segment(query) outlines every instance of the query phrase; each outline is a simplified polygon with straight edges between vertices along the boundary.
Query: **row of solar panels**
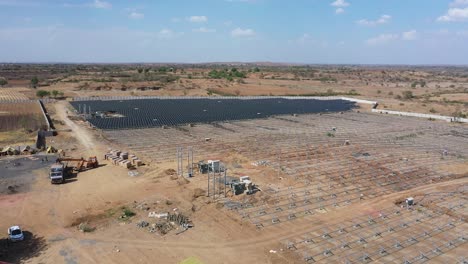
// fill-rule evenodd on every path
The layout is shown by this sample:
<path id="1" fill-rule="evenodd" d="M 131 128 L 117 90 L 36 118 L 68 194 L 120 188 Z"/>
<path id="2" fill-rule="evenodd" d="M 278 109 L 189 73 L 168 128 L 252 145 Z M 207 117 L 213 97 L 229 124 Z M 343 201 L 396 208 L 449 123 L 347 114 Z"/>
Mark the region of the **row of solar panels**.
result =
<path id="1" fill-rule="evenodd" d="M 247 100 L 225 99 L 220 101 L 207 99 L 176 99 L 172 100 L 150 99 L 144 99 L 142 100 L 104 101 L 91 101 L 71 102 L 75 109 L 83 109 L 84 105 L 94 113 L 111 111 L 123 115 L 123 117 L 115 118 L 94 118 L 88 119 L 92 124 L 101 129 L 113 129 L 136 128 L 156 127 L 165 125 L 170 126 L 192 123 L 204 123 L 261 118 L 277 115 L 346 111 L 354 107 L 354 103 L 341 100 L 327 100 L 295 99 L 291 100 L 287 99 L 263 99 Z"/>

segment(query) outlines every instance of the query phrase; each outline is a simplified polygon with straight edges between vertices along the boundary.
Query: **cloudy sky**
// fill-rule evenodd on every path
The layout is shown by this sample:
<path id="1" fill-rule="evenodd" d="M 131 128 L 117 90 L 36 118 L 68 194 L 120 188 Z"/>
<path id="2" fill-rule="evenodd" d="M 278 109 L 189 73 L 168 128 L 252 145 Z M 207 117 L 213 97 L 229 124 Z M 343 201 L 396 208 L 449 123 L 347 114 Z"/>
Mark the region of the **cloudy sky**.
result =
<path id="1" fill-rule="evenodd" d="M 237 61 L 250 62 L 263 61 L 305 63 L 402 64 L 468 64 L 468 0 L 242 0 L 0 0 L 0 62 L 204 62 Z"/>

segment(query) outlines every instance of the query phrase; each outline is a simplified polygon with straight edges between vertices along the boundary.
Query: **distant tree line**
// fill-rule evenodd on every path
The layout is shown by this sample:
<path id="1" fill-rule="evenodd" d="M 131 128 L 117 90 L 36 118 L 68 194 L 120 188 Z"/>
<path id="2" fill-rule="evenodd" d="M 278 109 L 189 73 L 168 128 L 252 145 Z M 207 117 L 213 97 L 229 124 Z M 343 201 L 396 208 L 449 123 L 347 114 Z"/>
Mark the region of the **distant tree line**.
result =
<path id="1" fill-rule="evenodd" d="M 213 79 L 226 79 L 229 81 L 233 81 L 235 77 L 236 78 L 246 78 L 247 76 L 246 72 L 242 71 L 240 71 L 236 68 L 231 68 L 233 69 L 213 70 L 208 73 L 208 76 Z"/>

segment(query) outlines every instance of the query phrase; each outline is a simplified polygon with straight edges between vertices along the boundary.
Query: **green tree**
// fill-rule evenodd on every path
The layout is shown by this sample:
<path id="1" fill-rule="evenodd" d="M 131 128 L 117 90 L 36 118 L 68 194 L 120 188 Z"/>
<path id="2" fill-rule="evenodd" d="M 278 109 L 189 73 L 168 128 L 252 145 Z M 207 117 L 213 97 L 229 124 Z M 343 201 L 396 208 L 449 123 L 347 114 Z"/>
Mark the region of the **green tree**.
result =
<path id="1" fill-rule="evenodd" d="M 6 78 L 0 77 L 0 86 L 3 86 L 8 84 L 8 80 L 7 82 Z"/>
<path id="2" fill-rule="evenodd" d="M 143 71 L 143 69 L 142 68 L 138 68 L 137 70 L 140 75 Z"/>
<path id="3" fill-rule="evenodd" d="M 48 91 L 43 90 L 39 90 L 36 92 L 36 96 L 40 97 L 41 98 L 45 97 L 46 96 L 50 96 L 50 92 Z"/>
<path id="4" fill-rule="evenodd" d="M 39 80 L 37 76 L 34 76 L 31 80 L 31 86 L 34 88 L 36 88 L 39 82 Z"/>
<path id="5" fill-rule="evenodd" d="M 59 92 L 60 91 L 54 90 L 51 92 L 54 98 L 56 98 L 58 96 Z"/>

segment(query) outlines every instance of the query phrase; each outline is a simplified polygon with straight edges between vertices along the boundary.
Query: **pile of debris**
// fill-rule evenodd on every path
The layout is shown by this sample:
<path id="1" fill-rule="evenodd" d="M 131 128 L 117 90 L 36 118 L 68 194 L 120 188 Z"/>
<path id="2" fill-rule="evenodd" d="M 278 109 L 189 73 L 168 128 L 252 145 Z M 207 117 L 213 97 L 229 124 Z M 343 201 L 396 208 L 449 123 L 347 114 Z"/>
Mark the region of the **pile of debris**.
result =
<path id="1" fill-rule="evenodd" d="M 25 155 L 34 154 L 38 152 L 39 151 L 35 148 L 30 146 L 25 145 L 27 146 L 7 146 L 1 149 L 0 154 L 0 156 L 13 155 Z"/>
<path id="2" fill-rule="evenodd" d="M 162 213 L 150 212 L 148 215 L 149 218 L 156 218 L 161 219 L 156 223 L 151 225 L 149 229 L 150 233 L 158 232 L 163 235 L 167 234 L 169 232 L 174 229 L 178 226 L 182 227 L 182 230 L 175 234 L 179 234 L 185 231 L 189 228 L 193 227 L 191 220 L 186 216 L 180 213 Z"/>
<path id="3" fill-rule="evenodd" d="M 149 223 L 143 220 L 138 222 L 136 223 L 138 224 L 136 224 L 138 228 L 144 228 L 150 225 L 149 224 Z"/>
<path id="4" fill-rule="evenodd" d="M 109 152 L 104 155 L 104 159 L 109 160 L 111 160 L 114 165 L 119 165 L 126 168 L 130 168 L 132 167 L 139 166 L 138 167 L 143 165 L 143 162 L 135 155 L 131 155 L 130 156 L 128 152 L 123 152 L 119 150 L 109 150 Z"/>
<path id="5" fill-rule="evenodd" d="M 260 160 L 258 161 L 257 161 L 250 163 L 254 166 L 267 166 L 271 163 L 267 160 Z"/>

